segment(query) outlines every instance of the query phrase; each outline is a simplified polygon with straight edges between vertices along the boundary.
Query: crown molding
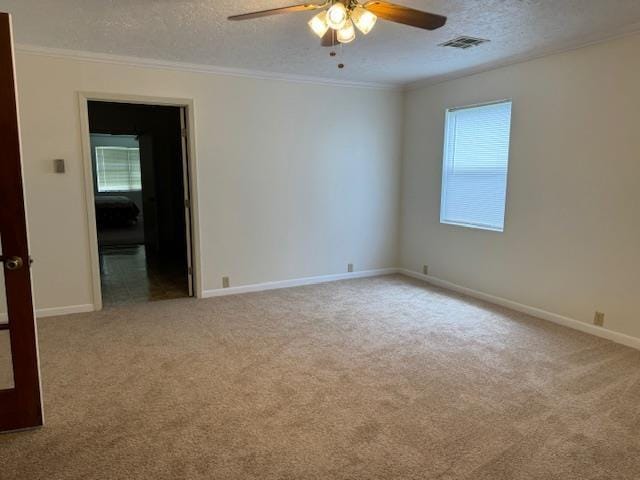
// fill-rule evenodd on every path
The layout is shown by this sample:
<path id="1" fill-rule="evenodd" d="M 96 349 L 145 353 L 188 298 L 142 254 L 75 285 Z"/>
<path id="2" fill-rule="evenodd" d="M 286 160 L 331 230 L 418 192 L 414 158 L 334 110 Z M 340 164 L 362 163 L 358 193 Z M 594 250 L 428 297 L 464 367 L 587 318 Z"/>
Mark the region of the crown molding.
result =
<path id="1" fill-rule="evenodd" d="M 308 84 L 384 90 L 401 90 L 403 85 L 385 83 L 352 81 L 302 75 L 279 73 L 202 64 L 169 61 L 147 58 L 100 53 L 76 50 L 45 47 L 27 44 L 16 44 L 15 49 L 19 53 L 56 58 L 61 58 L 88 62 L 167 70 L 223 76 L 227 76 Z"/>
<path id="2" fill-rule="evenodd" d="M 636 23 L 625 28 L 625 31 L 616 33 L 599 39 L 563 48 L 548 51 L 537 54 L 523 56 L 478 66 L 447 74 L 426 78 L 403 84 L 403 91 L 412 91 L 430 87 L 450 81 L 465 78 L 484 73 L 553 56 L 567 53 L 611 42 L 640 34 L 640 23 Z"/>
<path id="3" fill-rule="evenodd" d="M 596 40 L 560 49 L 495 62 L 447 74 L 406 82 L 393 83 L 353 81 L 303 75 L 272 72 L 211 65 L 169 61 L 148 58 L 101 53 L 78 50 L 54 48 L 20 43 L 15 46 L 17 52 L 56 58 L 62 58 L 89 62 L 168 70 L 215 75 L 319 85 L 386 90 L 409 91 L 417 90 L 454 80 L 464 78 L 555 55 L 562 54 L 640 34 L 640 22 L 626 27 L 624 31 Z"/>

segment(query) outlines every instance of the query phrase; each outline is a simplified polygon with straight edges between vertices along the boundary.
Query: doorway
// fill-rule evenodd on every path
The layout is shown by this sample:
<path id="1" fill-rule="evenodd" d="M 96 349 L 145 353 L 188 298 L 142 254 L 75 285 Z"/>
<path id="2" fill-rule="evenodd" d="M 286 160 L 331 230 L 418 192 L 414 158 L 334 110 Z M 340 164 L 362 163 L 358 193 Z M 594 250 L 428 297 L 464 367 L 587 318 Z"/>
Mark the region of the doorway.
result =
<path id="1" fill-rule="evenodd" d="M 90 100 L 87 104 L 92 189 L 93 193 L 102 304 L 106 307 L 125 304 L 188 297 L 194 294 L 192 259 L 190 189 L 185 107 Z"/>

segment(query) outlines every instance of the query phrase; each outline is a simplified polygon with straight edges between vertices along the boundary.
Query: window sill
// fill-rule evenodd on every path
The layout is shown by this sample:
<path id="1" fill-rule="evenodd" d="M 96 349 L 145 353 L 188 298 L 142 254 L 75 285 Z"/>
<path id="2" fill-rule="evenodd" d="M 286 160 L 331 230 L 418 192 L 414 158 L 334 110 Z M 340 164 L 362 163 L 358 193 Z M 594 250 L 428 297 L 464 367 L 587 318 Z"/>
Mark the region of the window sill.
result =
<path id="1" fill-rule="evenodd" d="M 467 228 L 477 230 L 481 230 L 502 233 L 504 232 L 504 228 L 498 228 L 484 225 L 480 225 L 467 223 L 457 222 L 440 219 L 440 223 L 445 225 L 449 225 Z"/>

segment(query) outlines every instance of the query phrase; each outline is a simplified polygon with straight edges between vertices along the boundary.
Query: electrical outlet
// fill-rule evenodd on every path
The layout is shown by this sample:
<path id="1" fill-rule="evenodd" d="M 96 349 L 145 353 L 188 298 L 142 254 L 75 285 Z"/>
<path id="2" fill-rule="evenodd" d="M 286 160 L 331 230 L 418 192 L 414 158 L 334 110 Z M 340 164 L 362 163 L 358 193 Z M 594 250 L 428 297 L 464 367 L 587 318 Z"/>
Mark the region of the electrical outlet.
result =
<path id="1" fill-rule="evenodd" d="M 224 276 L 223 278 L 222 276 L 222 284 L 223 288 L 229 288 L 230 285 L 229 278 L 228 276 Z"/>
<path id="2" fill-rule="evenodd" d="M 594 325 L 602 327 L 604 324 L 604 318 L 605 314 L 602 312 L 596 311 L 594 317 L 593 325 L 594 323 Z"/>
<path id="3" fill-rule="evenodd" d="M 423 273 L 424 275 L 428 275 L 428 265 L 423 265 Z"/>
<path id="4" fill-rule="evenodd" d="M 347 271 L 349 272 L 353 272 L 354 271 L 353 266 L 352 262 L 351 264 L 350 262 L 347 267 Z"/>

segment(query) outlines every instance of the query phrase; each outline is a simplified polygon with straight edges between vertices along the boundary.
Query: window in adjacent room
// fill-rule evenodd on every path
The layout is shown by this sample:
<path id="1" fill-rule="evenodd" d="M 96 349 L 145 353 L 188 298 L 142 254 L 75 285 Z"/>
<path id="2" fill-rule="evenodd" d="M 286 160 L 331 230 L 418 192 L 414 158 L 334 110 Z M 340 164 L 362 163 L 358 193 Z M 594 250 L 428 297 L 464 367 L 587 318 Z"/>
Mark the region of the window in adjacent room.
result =
<path id="1" fill-rule="evenodd" d="M 141 190 L 140 154 L 139 147 L 98 146 L 95 149 L 98 192 L 116 192 L 137 191 Z"/>
<path id="2" fill-rule="evenodd" d="M 450 109 L 446 113 L 440 222 L 450 224 L 503 232 L 504 223 L 509 153 L 511 114 L 512 101 L 505 101 L 484 105 Z"/>

